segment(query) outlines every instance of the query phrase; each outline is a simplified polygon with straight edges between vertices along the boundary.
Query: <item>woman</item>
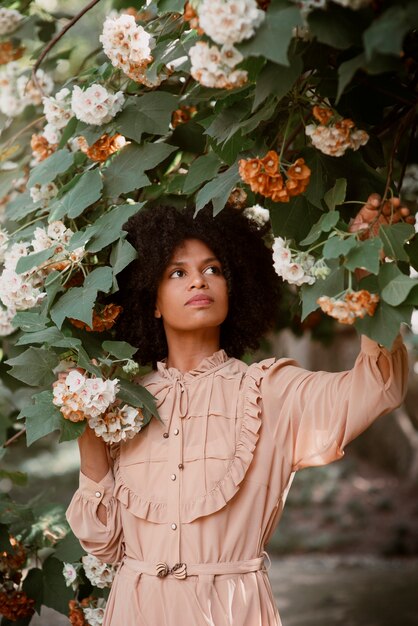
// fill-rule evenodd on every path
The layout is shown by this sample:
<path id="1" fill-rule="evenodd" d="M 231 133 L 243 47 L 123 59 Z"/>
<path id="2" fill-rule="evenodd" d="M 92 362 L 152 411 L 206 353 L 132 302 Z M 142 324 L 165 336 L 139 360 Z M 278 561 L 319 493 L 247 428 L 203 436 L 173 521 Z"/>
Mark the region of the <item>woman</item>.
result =
<path id="1" fill-rule="evenodd" d="M 277 305 L 279 281 L 273 270 L 271 252 L 262 240 L 266 230 L 237 211 L 226 209 L 214 218 L 209 206 L 193 219 L 193 212 L 164 207 L 138 213 L 126 225 L 129 241 L 138 249 L 138 259 L 127 268 L 120 282 L 119 300 L 125 308 L 118 335 L 138 347 L 137 361 L 153 364 L 153 371 L 138 380 L 155 396 L 162 423 L 155 418 L 133 439 L 111 449 L 112 469 L 105 444 L 88 428 L 80 439 L 81 466 L 80 485 L 67 511 L 68 522 L 86 550 L 106 562 L 121 562 L 107 604 L 104 626 L 275 626 L 281 624 L 263 559 L 265 546 L 278 524 L 295 470 L 325 464 L 343 457 L 345 445 L 381 415 L 398 406 L 404 397 L 407 377 L 407 355 L 399 335 L 390 352 L 363 335 L 360 353 L 352 370 L 340 373 L 308 372 L 289 359 L 267 359 L 249 366 L 239 359 L 247 349 L 256 349 L 263 334 L 271 327 Z"/>

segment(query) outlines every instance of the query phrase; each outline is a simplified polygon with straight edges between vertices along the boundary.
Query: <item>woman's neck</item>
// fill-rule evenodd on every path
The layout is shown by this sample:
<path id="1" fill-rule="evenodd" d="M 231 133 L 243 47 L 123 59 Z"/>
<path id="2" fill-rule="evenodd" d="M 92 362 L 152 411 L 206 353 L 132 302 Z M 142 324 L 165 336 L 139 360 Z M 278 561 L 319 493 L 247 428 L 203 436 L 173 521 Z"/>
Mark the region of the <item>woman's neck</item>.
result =
<path id="1" fill-rule="evenodd" d="M 220 349 L 220 340 L 219 333 L 205 333 L 198 338 L 195 334 L 189 335 L 187 333 L 177 334 L 174 336 L 167 336 L 168 354 L 166 363 L 167 367 L 173 367 L 184 373 L 185 372 L 195 369 L 203 359 L 210 356 Z M 206 329 L 209 331 L 215 329 Z"/>

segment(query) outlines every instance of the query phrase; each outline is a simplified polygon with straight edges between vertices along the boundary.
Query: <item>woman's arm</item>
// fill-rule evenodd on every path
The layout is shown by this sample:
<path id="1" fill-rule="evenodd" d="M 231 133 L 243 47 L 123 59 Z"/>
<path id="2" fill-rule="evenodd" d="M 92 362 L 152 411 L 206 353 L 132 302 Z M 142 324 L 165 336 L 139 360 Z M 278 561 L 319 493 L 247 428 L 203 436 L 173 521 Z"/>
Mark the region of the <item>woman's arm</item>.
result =
<path id="1" fill-rule="evenodd" d="M 109 459 L 106 445 L 102 438 L 97 437 L 92 429 L 87 426 L 84 432 L 78 440 L 80 456 L 80 471 L 88 478 L 97 483 L 99 483 L 109 473 Z M 101 502 L 97 510 L 97 515 L 101 522 L 106 526 L 107 518 L 106 508 Z"/>

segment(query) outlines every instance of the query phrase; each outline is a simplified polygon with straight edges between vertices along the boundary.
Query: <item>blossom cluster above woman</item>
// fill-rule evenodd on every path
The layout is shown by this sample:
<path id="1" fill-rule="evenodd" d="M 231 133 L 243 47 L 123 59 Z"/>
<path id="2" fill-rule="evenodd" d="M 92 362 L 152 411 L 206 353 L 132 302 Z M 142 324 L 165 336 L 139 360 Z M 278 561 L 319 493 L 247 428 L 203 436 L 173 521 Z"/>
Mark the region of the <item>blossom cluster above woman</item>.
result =
<path id="1" fill-rule="evenodd" d="M 116 326 L 117 337 L 128 341 L 137 348 L 136 361 L 153 366 L 150 373 L 135 379 L 154 396 L 161 421 L 153 418 L 138 436 L 109 448 L 88 428 L 79 440 L 81 459 L 80 484 L 67 510 L 68 522 L 86 550 L 104 562 L 119 563 L 105 611 L 103 626 L 206 626 L 213 623 L 217 626 L 277 626 L 281 623 L 264 562 L 265 548 L 279 522 L 294 472 L 304 467 L 322 465 L 342 458 L 345 446 L 380 416 L 402 403 L 407 383 L 407 354 L 400 335 L 389 351 L 366 337 L 362 337 L 360 354 L 351 370 L 339 373 L 304 371 L 294 360 L 270 358 L 248 365 L 240 359 L 246 351 L 256 350 L 263 335 L 273 326 L 280 295 L 280 280 L 273 267 L 272 251 L 263 243 L 270 226 L 237 209 L 225 209 L 214 217 L 210 204 L 194 217 L 194 206 L 184 210 L 158 205 L 140 211 L 124 224 L 128 241 L 136 248 L 138 256 L 120 275 L 117 302 L 124 308 Z"/>

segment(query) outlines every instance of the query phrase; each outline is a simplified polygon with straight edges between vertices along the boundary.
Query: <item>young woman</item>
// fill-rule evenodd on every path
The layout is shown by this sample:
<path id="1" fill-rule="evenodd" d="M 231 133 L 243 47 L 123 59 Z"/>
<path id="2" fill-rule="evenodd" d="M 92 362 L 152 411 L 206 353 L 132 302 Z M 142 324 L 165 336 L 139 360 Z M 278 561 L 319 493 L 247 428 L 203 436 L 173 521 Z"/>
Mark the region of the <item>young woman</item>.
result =
<path id="1" fill-rule="evenodd" d="M 279 280 L 273 270 L 271 252 L 263 241 L 264 229 L 235 210 L 224 210 L 213 219 L 210 206 L 193 218 L 193 212 L 164 207 L 141 211 L 127 222 L 128 240 L 138 249 L 138 259 L 127 268 L 119 283 L 124 314 L 119 325 L 119 337 L 138 347 L 137 361 L 152 364 L 152 371 L 137 381 L 154 394 L 163 424 L 155 418 L 133 439 L 109 450 L 88 428 L 79 441 L 81 458 L 80 485 L 67 510 L 68 522 L 86 550 L 106 562 L 121 562 L 108 601 L 103 626 L 276 626 L 281 624 L 264 562 L 265 548 L 279 521 L 295 470 L 329 463 L 342 457 L 345 445 L 380 416 L 401 404 L 407 380 L 407 355 L 399 335 L 390 351 L 363 336 L 359 355 L 352 370 L 339 373 L 311 372 L 300 368 L 293 360 L 270 358 L 248 366 L 240 358 L 246 350 L 256 349 L 263 334 L 271 327 L 277 306 Z"/>

